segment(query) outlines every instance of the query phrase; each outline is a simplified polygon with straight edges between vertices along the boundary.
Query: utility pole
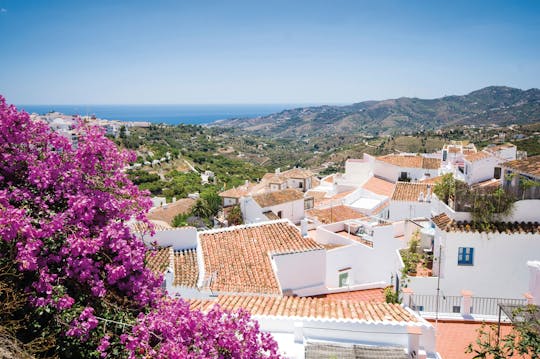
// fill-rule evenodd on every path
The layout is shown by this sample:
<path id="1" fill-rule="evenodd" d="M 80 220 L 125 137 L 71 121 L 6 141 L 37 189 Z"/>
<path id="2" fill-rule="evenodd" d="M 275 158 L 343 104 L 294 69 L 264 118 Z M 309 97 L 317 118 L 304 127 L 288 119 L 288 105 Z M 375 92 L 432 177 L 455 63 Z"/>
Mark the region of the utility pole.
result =
<path id="1" fill-rule="evenodd" d="M 439 247 L 438 266 L 437 285 L 436 305 L 436 329 L 438 329 L 438 324 L 439 308 L 440 288 L 441 266 L 442 248 L 442 244 L 440 244 Z"/>

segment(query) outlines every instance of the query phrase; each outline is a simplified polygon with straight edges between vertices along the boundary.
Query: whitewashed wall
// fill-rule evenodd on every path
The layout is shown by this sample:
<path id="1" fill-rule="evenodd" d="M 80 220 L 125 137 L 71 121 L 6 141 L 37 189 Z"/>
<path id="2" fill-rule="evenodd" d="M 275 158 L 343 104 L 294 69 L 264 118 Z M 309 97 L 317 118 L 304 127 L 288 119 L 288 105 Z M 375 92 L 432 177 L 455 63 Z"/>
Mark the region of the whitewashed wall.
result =
<path id="1" fill-rule="evenodd" d="M 431 216 L 431 207 L 432 207 L 430 202 L 406 201 L 400 201 L 390 200 L 389 211 L 389 219 L 392 221 L 397 221 L 401 220 L 421 217 L 430 218 Z"/>
<path id="2" fill-rule="evenodd" d="M 304 199 L 302 198 L 295 201 L 288 202 L 273 206 L 266 207 L 262 208 L 262 212 L 271 211 L 277 214 L 280 210 L 282 213 L 281 218 L 286 218 L 290 220 L 295 223 L 299 223 L 301 219 L 305 217 L 304 203 Z"/>
<path id="3" fill-rule="evenodd" d="M 174 250 L 192 249 L 197 247 L 197 232 L 196 228 L 192 227 L 178 227 L 180 228 L 169 229 L 157 231 L 153 237 L 146 235 L 144 238 L 144 242 L 148 245 L 153 241 L 157 242 L 157 246 L 164 247 L 172 246 Z"/>
<path id="4" fill-rule="evenodd" d="M 493 178 L 494 172 L 494 168 L 499 164 L 500 160 L 495 157 L 489 157 L 484 159 L 473 162 L 466 161 L 464 162 L 467 170 L 465 174 L 466 181 L 469 185 L 480 182 L 488 180 Z"/>
<path id="5" fill-rule="evenodd" d="M 276 276 L 282 290 L 291 290 L 295 292 L 300 289 L 304 289 L 312 287 L 323 287 L 324 283 L 326 266 L 326 250 L 313 250 L 304 252 L 285 254 L 281 254 L 271 255 Z"/>

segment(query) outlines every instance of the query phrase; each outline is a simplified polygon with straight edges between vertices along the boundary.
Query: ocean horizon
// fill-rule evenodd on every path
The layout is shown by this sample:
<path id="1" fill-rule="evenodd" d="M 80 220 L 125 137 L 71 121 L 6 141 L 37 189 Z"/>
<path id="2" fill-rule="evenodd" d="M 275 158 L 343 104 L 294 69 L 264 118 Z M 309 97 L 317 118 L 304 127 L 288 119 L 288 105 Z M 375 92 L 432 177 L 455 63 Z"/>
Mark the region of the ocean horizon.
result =
<path id="1" fill-rule="evenodd" d="M 109 120 L 130 121 L 136 122 L 141 121 L 156 123 L 164 123 L 173 125 L 180 124 L 209 124 L 221 120 L 236 118 L 250 118 L 267 115 L 285 110 L 310 105 L 302 104 L 242 104 L 174 105 L 153 105 L 148 105 L 15 105 L 20 110 L 24 110 L 29 113 L 37 113 L 41 115 L 54 111 L 69 115 L 94 115 L 98 118 Z"/>

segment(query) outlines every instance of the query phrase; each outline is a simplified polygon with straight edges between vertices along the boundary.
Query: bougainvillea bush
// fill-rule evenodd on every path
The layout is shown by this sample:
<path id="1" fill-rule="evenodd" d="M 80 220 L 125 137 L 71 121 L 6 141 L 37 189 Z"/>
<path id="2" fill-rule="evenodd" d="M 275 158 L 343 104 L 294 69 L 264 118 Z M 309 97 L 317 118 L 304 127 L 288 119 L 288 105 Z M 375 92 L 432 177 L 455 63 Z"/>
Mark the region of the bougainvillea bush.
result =
<path id="1" fill-rule="evenodd" d="M 69 357 L 251 357 L 276 357 L 276 343 L 261 331 L 245 312 L 231 313 L 215 309 L 206 314 L 191 310 L 184 300 L 167 298 L 160 288 L 161 280 L 145 267 L 146 249 L 142 241 L 132 234 L 127 224 L 130 219 L 145 220 L 144 216 L 150 205 L 147 195 L 129 181 L 123 170 L 126 164 L 134 160 L 133 154 L 118 150 L 115 144 L 106 138 L 100 128 L 79 123 L 74 130 L 78 135 L 77 146 L 73 145 L 64 137 L 50 130 L 46 123 L 32 120 L 27 114 L 7 105 L 4 98 L 0 97 L 0 305 L 9 309 L 0 314 L 0 332 L 7 332 L 33 355 Z"/>

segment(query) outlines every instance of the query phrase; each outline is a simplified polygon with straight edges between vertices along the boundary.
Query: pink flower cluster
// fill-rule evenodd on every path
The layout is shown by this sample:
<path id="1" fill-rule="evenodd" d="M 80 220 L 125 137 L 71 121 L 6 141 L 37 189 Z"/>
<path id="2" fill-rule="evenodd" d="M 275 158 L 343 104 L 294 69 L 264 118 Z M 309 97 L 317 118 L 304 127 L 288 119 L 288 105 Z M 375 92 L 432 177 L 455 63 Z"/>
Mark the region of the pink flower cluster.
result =
<path id="1" fill-rule="evenodd" d="M 271 336 L 267 333 L 261 333 L 257 322 L 252 321 L 247 311 L 240 311 L 233 313 L 220 310 L 216 305 L 207 313 L 203 313 L 197 310 L 190 310 L 188 303 L 180 299 L 163 299 L 155 309 L 146 315 L 141 314 L 131 334 L 124 334 L 121 339 L 128 349 L 129 358 L 149 357 L 165 359 L 170 358 L 204 358 L 208 357 L 217 358 L 277 358 L 277 345 Z"/>
<path id="2" fill-rule="evenodd" d="M 51 131 L 45 123 L 31 120 L 26 113 L 18 113 L 14 107 L 7 106 L 4 99 L 0 98 L 0 235 L 5 242 L 15 242 L 16 258 L 20 271 L 35 273 L 35 280 L 32 284 L 34 304 L 38 306 L 52 306 L 59 310 L 69 308 L 79 289 L 89 288 L 94 297 L 103 297 L 111 290 L 134 299 L 141 307 L 149 303 L 158 296 L 159 281 L 144 265 L 145 248 L 142 242 L 136 239 L 125 223 L 133 217 L 142 218 L 150 203 L 146 195 L 128 180 L 122 169 L 133 158 L 133 154 L 119 151 L 113 143 L 104 137 L 101 129 L 80 123 L 76 130 L 79 136 L 77 149 L 72 146 L 67 139 Z"/>
<path id="3" fill-rule="evenodd" d="M 81 313 L 78 318 L 73 321 L 69 330 L 67 330 L 66 335 L 69 336 L 81 338 L 83 340 L 87 339 L 91 331 L 98 325 L 98 321 L 94 314 L 94 309 L 91 307 L 86 307 Z"/>
<path id="4" fill-rule="evenodd" d="M 0 243 L 6 250 L 0 255 L 15 262 L 20 272 L 25 273 L 25 284 L 33 305 L 50 309 L 60 318 L 74 318 L 64 334 L 87 341 L 92 335 L 103 358 L 112 344 L 122 342 L 130 357 L 212 357 L 255 358 L 276 356 L 276 344 L 270 336 L 260 332 L 258 326 L 245 312 L 229 313 L 215 309 L 206 314 L 191 310 L 185 301 L 164 298 L 160 288 L 161 278 L 156 278 L 145 265 L 146 249 L 142 241 L 132 234 L 127 224 L 130 219 L 145 220 L 144 215 L 150 206 L 149 197 L 129 181 L 123 170 L 127 163 L 134 160 L 133 154 L 118 150 L 114 143 L 105 138 L 101 129 L 80 123 L 76 128 L 78 135 L 78 146 L 72 146 L 67 139 L 50 130 L 46 123 L 31 120 L 27 114 L 7 105 L 4 98 L 0 96 Z M 128 314 L 134 309 L 141 311 L 133 331 L 114 338 L 103 332 L 98 332 L 98 303 L 106 297 L 110 300 L 123 298 L 115 308 L 127 305 L 123 299 L 129 298 L 130 307 L 125 309 Z"/>

